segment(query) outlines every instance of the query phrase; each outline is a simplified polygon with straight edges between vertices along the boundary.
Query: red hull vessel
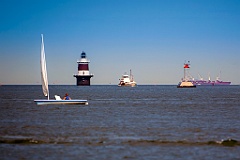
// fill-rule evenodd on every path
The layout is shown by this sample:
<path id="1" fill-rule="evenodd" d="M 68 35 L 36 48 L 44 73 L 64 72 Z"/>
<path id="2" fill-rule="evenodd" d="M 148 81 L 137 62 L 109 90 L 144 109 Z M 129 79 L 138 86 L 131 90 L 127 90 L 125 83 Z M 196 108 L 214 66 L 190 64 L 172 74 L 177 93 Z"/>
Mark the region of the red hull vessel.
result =
<path id="1" fill-rule="evenodd" d="M 218 77 L 216 81 L 207 80 L 209 81 L 201 80 L 192 80 L 192 83 L 196 85 L 201 86 L 201 85 L 204 86 L 224 86 L 232 84 L 230 83 L 232 82 L 228 82 L 220 80 L 219 79 Z"/>

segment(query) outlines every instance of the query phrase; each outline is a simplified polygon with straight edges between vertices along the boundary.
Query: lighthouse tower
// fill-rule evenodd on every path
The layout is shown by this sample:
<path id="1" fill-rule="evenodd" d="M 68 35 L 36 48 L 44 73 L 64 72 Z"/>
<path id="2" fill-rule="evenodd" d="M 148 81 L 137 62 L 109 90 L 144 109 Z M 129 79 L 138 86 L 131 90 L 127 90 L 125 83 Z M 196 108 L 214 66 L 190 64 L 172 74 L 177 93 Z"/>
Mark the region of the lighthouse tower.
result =
<path id="1" fill-rule="evenodd" d="M 188 63 L 184 63 L 184 76 L 183 81 L 189 81 L 190 80 L 189 76 L 190 78 L 188 70 L 190 69 L 190 63 L 188 60 Z"/>
<path id="2" fill-rule="evenodd" d="M 89 65 L 90 61 L 86 59 L 86 54 L 87 53 L 83 52 L 82 51 L 80 60 L 77 61 L 78 65 L 78 74 L 75 74 L 74 77 L 76 77 L 76 82 L 77 86 L 90 86 L 90 78 L 93 77 L 93 74 L 90 74 L 89 71 Z"/>

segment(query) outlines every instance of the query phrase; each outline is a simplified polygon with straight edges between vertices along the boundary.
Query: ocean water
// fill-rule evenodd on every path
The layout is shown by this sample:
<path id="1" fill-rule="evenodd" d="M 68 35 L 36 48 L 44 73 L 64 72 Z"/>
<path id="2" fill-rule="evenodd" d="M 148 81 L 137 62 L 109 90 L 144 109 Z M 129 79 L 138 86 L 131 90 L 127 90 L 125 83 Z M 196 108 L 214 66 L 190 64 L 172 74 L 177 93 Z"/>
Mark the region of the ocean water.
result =
<path id="1" fill-rule="evenodd" d="M 200 160 L 204 159 L 211 160 L 221 159 L 234 160 L 240 159 L 240 86 L 202 87 L 183 89 L 175 86 L 151 85 L 132 87 L 119 87 L 111 85 L 94 85 L 86 87 L 72 86 L 74 85 L 58 86 L 56 85 L 50 86 L 50 97 L 53 98 L 55 94 L 62 96 L 67 92 L 74 99 L 87 99 L 90 105 L 56 105 L 38 106 L 34 103 L 34 99 L 44 99 L 40 85 L 11 85 L 7 86 L 3 85 L 0 89 L 0 159 L 82 159 L 86 160 L 90 159 L 157 159 L 170 160 L 174 159 L 191 160 Z"/>

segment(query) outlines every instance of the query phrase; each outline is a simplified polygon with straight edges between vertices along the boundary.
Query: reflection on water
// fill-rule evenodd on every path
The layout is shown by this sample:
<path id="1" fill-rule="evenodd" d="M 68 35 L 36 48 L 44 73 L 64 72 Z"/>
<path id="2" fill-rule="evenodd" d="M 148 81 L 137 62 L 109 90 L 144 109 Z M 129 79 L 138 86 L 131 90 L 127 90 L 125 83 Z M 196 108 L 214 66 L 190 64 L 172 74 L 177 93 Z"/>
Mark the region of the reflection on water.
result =
<path id="1" fill-rule="evenodd" d="M 98 86 L 83 87 L 75 86 L 50 86 L 50 95 L 52 98 L 56 94 L 63 96 L 67 91 L 73 99 L 88 99 L 90 105 L 73 105 L 69 106 L 59 105 L 37 106 L 32 100 L 44 98 L 42 95 L 41 86 L 0 86 L 0 106 L 1 110 L 0 117 L 0 147 L 3 154 L 0 155 L 0 159 L 42 159 L 48 157 L 52 159 L 60 159 L 64 158 L 71 159 L 146 159 L 202 159 L 203 156 L 209 159 L 239 159 L 240 121 L 239 115 L 240 111 L 240 86 L 216 87 L 201 87 L 189 89 L 179 89 L 174 86 L 140 86 L 136 87 Z"/>

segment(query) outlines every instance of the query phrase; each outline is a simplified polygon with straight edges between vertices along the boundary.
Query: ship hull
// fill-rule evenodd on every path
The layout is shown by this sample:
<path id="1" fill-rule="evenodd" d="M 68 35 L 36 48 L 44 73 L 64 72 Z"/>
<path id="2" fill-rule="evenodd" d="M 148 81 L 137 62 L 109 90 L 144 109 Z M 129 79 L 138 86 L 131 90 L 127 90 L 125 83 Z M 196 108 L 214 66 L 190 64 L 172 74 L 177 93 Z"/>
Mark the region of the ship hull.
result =
<path id="1" fill-rule="evenodd" d="M 193 84 L 199 86 L 227 86 L 231 84 L 231 82 L 216 81 L 192 81 Z"/>
<path id="2" fill-rule="evenodd" d="M 214 82 L 214 85 L 218 85 L 216 86 L 222 85 L 220 86 L 224 85 L 222 86 L 230 85 L 232 83 L 230 82 L 220 82 L 216 81 L 218 82 Z"/>
<path id="3" fill-rule="evenodd" d="M 120 84 L 117 86 L 122 87 L 135 87 L 137 85 L 135 84 Z"/>

